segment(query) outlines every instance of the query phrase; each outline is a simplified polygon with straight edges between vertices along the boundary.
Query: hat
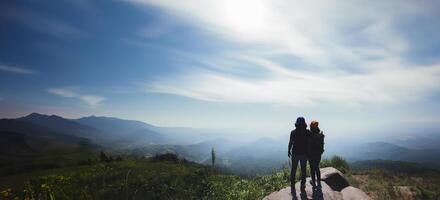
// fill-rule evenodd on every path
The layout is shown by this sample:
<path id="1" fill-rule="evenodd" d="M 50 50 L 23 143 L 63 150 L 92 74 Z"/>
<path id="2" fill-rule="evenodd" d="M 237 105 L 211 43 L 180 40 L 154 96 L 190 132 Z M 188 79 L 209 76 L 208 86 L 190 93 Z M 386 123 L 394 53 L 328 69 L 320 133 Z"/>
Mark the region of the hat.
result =
<path id="1" fill-rule="evenodd" d="M 319 122 L 317 121 L 312 121 L 310 124 L 310 128 L 318 128 L 319 124 Z"/>
<path id="2" fill-rule="evenodd" d="M 307 125 L 304 118 L 302 117 L 298 117 L 296 121 L 295 126 L 299 127 L 297 126 L 303 126 L 307 127 Z"/>

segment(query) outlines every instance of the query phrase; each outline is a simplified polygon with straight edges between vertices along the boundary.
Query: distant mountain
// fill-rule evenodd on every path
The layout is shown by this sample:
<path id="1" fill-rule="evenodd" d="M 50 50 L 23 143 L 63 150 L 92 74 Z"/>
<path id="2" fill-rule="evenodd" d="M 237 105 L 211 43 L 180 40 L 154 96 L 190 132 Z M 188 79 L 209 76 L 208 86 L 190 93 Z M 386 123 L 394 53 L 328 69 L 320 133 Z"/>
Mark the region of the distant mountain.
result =
<path id="1" fill-rule="evenodd" d="M 195 156 L 199 158 L 200 159 L 196 161 L 198 162 L 203 162 L 207 160 L 211 161 L 211 154 L 212 148 L 214 148 L 215 154 L 219 156 L 223 155 L 228 152 L 240 145 L 239 144 L 225 139 L 219 138 L 217 139 L 209 140 L 207 141 L 191 145 L 186 145 L 185 147 Z"/>
<path id="2" fill-rule="evenodd" d="M 49 152 L 53 150 L 60 150 L 57 152 L 73 152 L 79 148 L 84 147 L 93 149 L 98 145 L 104 149 L 133 153 L 146 156 L 171 152 L 192 161 L 211 165 L 211 148 L 215 149 L 218 167 L 228 169 L 235 173 L 248 175 L 267 172 L 275 168 L 279 168 L 288 163 L 286 137 L 276 139 L 265 137 L 259 138 L 247 143 L 237 142 L 231 134 L 212 129 L 180 128 L 157 127 L 150 124 L 134 120 L 127 120 L 110 117 L 101 117 L 93 116 L 76 119 L 67 119 L 59 116 L 34 113 L 17 119 L 0 119 L 0 131 L 2 139 L 0 143 L 0 154 L 34 155 L 43 152 Z M 326 139 L 326 156 L 336 154 L 344 157 L 351 162 L 377 159 L 414 162 L 429 166 L 440 167 L 440 150 L 436 148 L 410 148 L 388 142 L 355 143 L 351 141 L 335 141 Z M 428 139 L 421 137 L 415 137 L 414 143 L 422 139 L 427 145 Z M 406 138 L 406 143 L 411 144 L 410 138 Z"/>
<path id="3" fill-rule="evenodd" d="M 157 144 L 146 145 L 135 148 L 130 148 L 125 150 L 125 152 L 132 153 L 137 154 L 135 155 L 153 156 L 157 154 L 172 153 L 191 161 L 199 163 L 203 163 L 207 160 L 211 160 L 211 151 L 213 147 L 215 149 L 216 155 L 220 156 L 229 151 L 239 144 L 224 139 L 218 138 L 220 139 L 211 140 L 195 144 L 189 145 Z"/>
<path id="4" fill-rule="evenodd" d="M 212 129 L 195 128 L 175 127 L 154 127 L 152 130 L 162 134 L 167 140 L 167 144 L 171 144 L 188 145 L 195 144 L 220 138 L 224 138 L 224 132 Z"/>
<path id="5" fill-rule="evenodd" d="M 440 133 L 432 131 L 425 131 L 421 130 L 419 131 L 425 133 L 423 134 L 418 133 L 416 134 L 404 134 L 398 137 L 393 138 L 389 139 L 391 143 L 396 144 L 400 146 L 406 147 L 414 149 L 440 149 Z"/>
<path id="6" fill-rule="evenodd" d="M 88 116 L 90 117 L 85 117 L 73 120 L 74 121 L 79 123 L 85 125 L 98 129 L 106 133 L 116 134 L 121 135 L 128 133 L 142 130 L 147 129 L 151 129 L 155 128 L 155 127 L 149 124 L 139 121 L 131 120 L 127 120 L 116 118 L 110 117 L 106 117 Z"/>
<path id="7" fill-rule="evenodd" d="M 218 161 L 216 162 L 220 168 L 225 168 L 235 173 L 243 175 L 252 175 L 270 172 L 274 168 L 280 168 L 288 163 L 287 150 L 287 146 L 283 144 L 283 142 L 270 138 L 266 137 L 262 137 L 253 141 L 235 148 L 229 151 L 222 155 L 217 156 Z M 208 158 L 205 162 L 205 164 L 210 164 L 210 160 Z"/>
<path id="8" fill-rule="evenodd" d="M 340 154 L 341 155 L 352 161 L 372 160 L 379 159 L 397 161 L 406 161 L 419 163 L 429 165 L 436 166 L 440 166 L 440 151 L 437 149 L 414 149 L 403 147 L 389 143 L 383 142 L 373 142 L 369 143 L 360 144 L 355 146 L 347 146 L 346 151 Z"/>
<path id="9" fill-rule="evenodd" d="M 217 138 L 219 139 L 215 139 L 202 142 L 196 144 L 188 145 L 187 146 L 190 150 L 197 151 L 208 152 L 209 156 L 211 153 L 211 149 L 214 148 L 215 152 L 218 154 L 224 154 L 233 149 L 240 145 L 239 144 L 229 140 L 221 138 Z"/>
<path id="10" fill-rule="evenodd" d="M 27 122 L 28 121 L 13 119 L 0 119 L 0 176 L 5 175 L 10 175 L 23 172 L 29 172 L 40 169 L 51 169 L 66 166 L 78 165 L 77 162 L 89 160 L 94 158 L 99 147 L 91 142 L 89 139 L 54 131 L 46 127 Z"/>
<path id="11" fill-rule="evenodd" d="M 57 132 L 42 126 L 33 124 L 22 120 L 10 119 L 0 119 L 0 155 L 7 156 L 31 156 L 53 154 L 60 154 L 71 153 L 83 148 L 93 149 L 98 148 L 89 139 Z"/>
<path id="12" fill-rule="evenodd" d="M 287 145 L 282 145 L 282 143 L 274 139 L 267 137 L 262 137 L 251 142 L 236 148 L 232 150 L 226 154 L 228 157 L 235 157 L 248 156 L 256 158 L 265 157 L 273 157 L 278 158 L 282 156 L 286 158 L 287 158 Z"/>
<path id="13" fill-rule="evenodd" d="M 209 129 L 170 127 L 160 127 L 151 125 L 144 122 L 133 120 L 128 120 L 111 117 L 102 117 L 92 116 L 75 119 L 68 119 L 54 115 L 48 115 L 36 113 L 31 114 L 17 119 L 23 121 L 42 126 L 54 131 L 70 135 L 88 138 L 92 140 L 96 143 L 107 147 L 116 148 L 137 147 L 137 146 L 153 144 L 188 145 L 200 143 L 208 141 L 212 141 L 225 136 L 231 137 L 233 134 L 228 134 L 219 130 Z"/>
<path id="14" fill-rule="evenodd" d="M 151 130 L 157 127 L 139 121 L 118 119 L 119 118 L 103 117 L 99 117 L 93 116 L 76 119 L 68 119 L 54 115 L 47 115 L 36 113 L 32 113 L 32 114 L 16 119 L 17 120 L 34 124 L 48 129 L 54 132 L 91 139 L 95 143 L 110 148 L 123 148 L 151 144 L 159 144 L 166 143 L 166 139 L 164 135 Z"/>
<path id="15" fill-rule="evenodd" d="M 62 117 L 54 115 L 47 115 L 36 113 L 31 114 L 17 119 L 18 120 L 28 122 L 37 125 L 45 127 L 53 131 L 66 134 L 83 137 L 91 139 L 103 138 L 104 134 L 102 132 L 95 128 L 82 124 L 75 122 L 74 120 L 66 119 Z"/>
<path id="16" fill-rule="evenodd" d="M 127 120 L 110 117 L 102 117 L 92 116 L 75 119 L 68 119 L 54 115 L 48 115 L 36 113 L 31 114 L 14 120 L 30 123 L 43 128 L 51 132 L 67 135 L 75 136 L 89 139 L 93 142 L 107 148 L 118 149 L 139 147 L 144 145 L 163 144 L 190 145 L 217 139 L 219 134 L 207 129 L 183 128 L 179 128 L 157 127 L 140 121 L 132 120 Z M 8 130 L 13 132 L 17 132 L 26 127 L 19 126 Z M 39 130 L 33 130 L 31 128 L 26 130 L 29 134 Z M 194 152 L 201 152 L 194 145 Z M 222 145 L 216 145 L 221 152 Z M 212 144 L 207 144 L 207 146 L 212 146 Z"/>
<path id="17" fill-rule="evenodd" d="M 131 143 L 131 146 L 137 146 L 142 145 L 142 141 L 146 142 L 143 144 L 151 144 L 184 145 L 196 144 L 209 141 L 212 142 L 218 139 L 221 135 L 218 131 L 206 129 L 175 127 L 158 127 L 144 122 L 133 120 L 127 120 L 110 117 L 101 117 L 92 116 L 76 119 L 75 122 L 95 128 L 107 134 L 111 134 L 112 136 L 123 137 L 123 140 L 129 139 Z M 221 145 L 216 145 L 220 148 L 224 147 Z"/>
<path id="18" fill-rule="evenodd" d="M 409 173 L 409 174 L 416 173 L 429 173 L 433 171 L 437 172 L 438 173 L 439 172 L 437 168 L 433 168 L 432 166 L 423 165 L 418 163 L 402 161 L 397 161 L 387 160 L 377 159 L 375 160 L 367 160 L 350 163 L 350 167 L 354 170 L 359 170 L 380 169 L 384 169 L 396 172 Z"/>
<path id="19" fill-rule="evenodd" d="M 132 120 L 125 120 L 116 118 L 108 117 L 101 117 L 91 116 L 73 120 L 76 122 L 87 126 L 92 127 L 104 133 L 106 138 L 114 138 L 117 142 L 126 146 L 130 146 L 132 147 L 141 145 L 152 144 L 160 144 L 167 143 L 166 137 L 162 134 L 153 130 L 158 128 L 151 125 L 143 122 Z"/>

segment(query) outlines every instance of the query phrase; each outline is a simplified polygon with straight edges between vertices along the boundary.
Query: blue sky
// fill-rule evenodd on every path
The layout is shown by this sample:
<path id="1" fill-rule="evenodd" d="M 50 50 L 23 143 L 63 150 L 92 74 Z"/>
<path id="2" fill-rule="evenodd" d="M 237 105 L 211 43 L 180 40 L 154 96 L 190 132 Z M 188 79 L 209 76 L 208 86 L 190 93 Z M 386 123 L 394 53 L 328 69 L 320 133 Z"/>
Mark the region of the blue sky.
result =
<path id="1" fill-rule="evenodd" d="M 140 120 L 162 126 L 249 129 L 261 134 L 276 135 L 289 130 L 297 116 L 304 116 L 309 120 L 318 119 L 323 127 L 332 134 L 341 136 L 358 132 L 378 132 L 385 129 L 402 131 L 407 125 L 437 130 L 440 119 L 440 27 L 439 14 L 440 4 L 434 1 L 315 1 L 251 0 L 201 1 L 109 0 L 41 1 L 1 1 L 0 6 L 0 117 L 17 117 L 33 112 L 56 114 L 72 118 L 88 115 L 103 115 Z"/>

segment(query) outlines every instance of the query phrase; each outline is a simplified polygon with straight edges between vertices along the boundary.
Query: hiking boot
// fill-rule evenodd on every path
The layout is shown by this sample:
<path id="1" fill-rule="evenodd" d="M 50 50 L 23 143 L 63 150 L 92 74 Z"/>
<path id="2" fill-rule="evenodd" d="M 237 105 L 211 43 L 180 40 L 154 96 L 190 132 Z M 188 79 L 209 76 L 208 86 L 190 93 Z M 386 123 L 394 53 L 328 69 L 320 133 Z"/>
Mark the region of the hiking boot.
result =
<path id="1" fill-rule="evenodd" d="M 292 187 L 291 188 L 291 194 L 293 199 L 297 199 L 296 196 L 296 190 L 294 186 Z"/>
<path id="2" fill-rule="evenodd" d="M 316 183 L 311 180 L 310 179 L 310 184 L 311 184 L 313 189 L 317 188 L 316 187 Z"/>

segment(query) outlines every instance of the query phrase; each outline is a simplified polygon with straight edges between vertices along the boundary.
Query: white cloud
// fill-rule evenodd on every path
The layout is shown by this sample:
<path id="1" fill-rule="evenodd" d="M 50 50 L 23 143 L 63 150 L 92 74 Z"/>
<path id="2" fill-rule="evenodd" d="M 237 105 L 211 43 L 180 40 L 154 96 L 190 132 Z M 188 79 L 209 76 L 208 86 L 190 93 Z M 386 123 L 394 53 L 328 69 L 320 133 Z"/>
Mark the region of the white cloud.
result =
<path id="1" fill-rule="evenodd" d="M 63 97 L 70 98 L 74 98 L 80 100 L 88 105 L 92 107 L 96 107 L 101 105 L 102 101 L 106 100 L 105 99 L 105 98 L 95 95 L 85 94 L 81 94 L 75 91 L 75 89 L 69 88 L 51 88 L 47 90 L 49 93 L 57 95 Z"/>
<path id="2" fill-rule="evenodd" d="M 219 39 L 232 41 L 241 46 L 240 50 L 222 49 L 212 55 L 199 57 L 195 60 L 200 64 L 188 67 L 184 73 L 159 78 L 149 83 L 148 91 L 175 94 L 208 101 L 247 102 L 289 105 L 303 105 L 327 102 L 345 104 L 349 102 L 357 104 L 380 103 L 393 103 L 405 100 L 421 99 L 428 94 L 440 90 L 440 64 L 417 64 L 410 61 L 407 56 L 411 49 L 411 38 L 406 37 L 398 26 L 403 20 L 414 17 L 434 15 L 428 3 L 422 4 L 416 1 L 341 1 L 337 0 L 323 1 L 301 1 L 227 0 L 223 1 L 195 0 L 182 1 L 164 0 L 128 0 L 138 5 L 156 6 L 185 23 L 191 24 L 200 29 L 211 33 Z M 258 78 L 250 78 L 231 73 L 239 69 L 254 71 L 263 69 L 267 73 Z M 288 55 L 293 59 L 299 60 L 301 64 L 284 64 L 274 57 L 265 55 L 268 51 L 280 55 Z M 230 69 L 225 71 L 212 70 L 212 66 L 218 69 Z M 246 67 L 250 62 L 253 68 Z"/>
<path id="3" fill-rule="evenodd" d="M 391 103 L 408 100 L 418 100 L 440 86 L 440 65 L 429 66 L 410 69 L 399 69 L 381 70 L 366 74 L 330 74 L 290 70 L 270 61 L 262 60 L 257 65 L 262 65 L 267 71 L 267 78 L 261 79 L 250 79 L 203 69 L 190 69 L 186 73 L 171 77 L 159 78 L 148 86 L 148 91 L 155 92 L 175 94 L 208 101 L 239 102 L 265 103 L 295 106 L 309 105 L 315 103 L 333 103 L 356 104 L 381 103 Z"/>
<path id="4" fill-rule="evenodd" d="M 104 99 L 104 98 L 99 96 L 93 95 L 83 95 L 78 98 L 85 102 L 89 105 L 94 107 L 99 106 Z"/>
<path id="5" fill-rule="evenodd" d="M 48 92 L 54 94 L 64 97 L 74 97 L 79 96 L 76 93 L 68 89 L 64 88 L 52 88 L 48 90 Z"/>
<path id="6" fill-rule="evenodd" d="M 404 51 L 407 44 L 392 27 L 395 19 L 401 16 L 423 11 L 419 6 L 410 4 L 411 2 L 392 1 L 371 3 L 362 1 L 355 1 L 355 3 L 348 3 L 344 1 L 284 1 L 244 0 L 206 1 L 192 0 L 188 1 L 130 0 L 137 3 L 157 6 L 190 23 L 228 39 L 242 43 L 267 45 L 271 48 L 281 49 L 310 63 L 325 65 L 331 65 L 329 61 L 353 59 L 360 59 L 363 55 L 351 53 L 353 46 L 346 46 L 347 39 L 365 41 L 369 49 L 389 53 L 399 51 Z M 351 29 L 360 29 L 355 32 L 340 33 Z"/>
<path id="7" fill-rule="evenodd" d="M 1 65 L 0 63 L 0 71 L 13 72 L 13 73 L 28 74 L 33 74 L 36 72 L 33 70 L 19 67 L 7 65 Z"/>

